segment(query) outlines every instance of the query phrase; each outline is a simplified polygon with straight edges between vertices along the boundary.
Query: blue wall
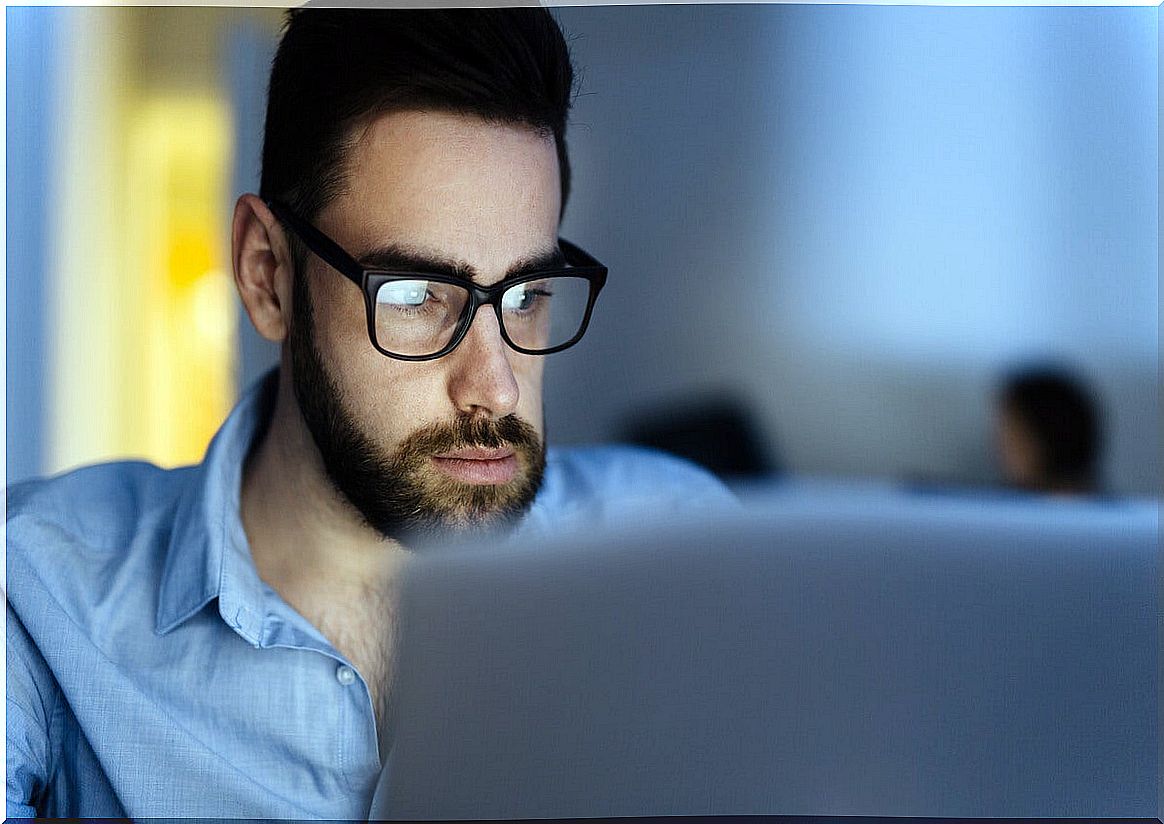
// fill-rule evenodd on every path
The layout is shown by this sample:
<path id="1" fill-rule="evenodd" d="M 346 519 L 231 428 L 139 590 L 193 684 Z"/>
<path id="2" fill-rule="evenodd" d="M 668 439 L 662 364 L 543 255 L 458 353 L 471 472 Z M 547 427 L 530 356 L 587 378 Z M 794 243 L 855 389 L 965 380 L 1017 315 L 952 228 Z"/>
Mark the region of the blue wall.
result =
<path id="1" fill-rule="evenodd" d="M 8 7 L 6 13 L 6 342 L 6 484 L 42 471 L 47 429 L 45 372 L 48 242 L 48 200 L 51 190 L 50 149 L 52 133 L 51 107 L 56 81 L 55 61 L 59 13 L 52 9 Z"/>
<path id="2" fill-rule="evenodd" d="M 548 370 L 548 414 L 553 432 L 567 441 L 603 438 L 634 410 L 728 390 L 747 399 L 789 468 L 809 472 L 982 481 L 992 479 L 992 394 L 1002 372 L 1019 362 L 1053 359 L 1076 368 L 1102 394 L 1109 420 L 1108 480 L 1117 491 L 1158 492 L 1157 8 L 1002 8 L 710 5 L 559 9 L 584 74 L 570 141 L 577 178 L 563 233 L 592 249 L 613 271 L 587 342 Z"/>

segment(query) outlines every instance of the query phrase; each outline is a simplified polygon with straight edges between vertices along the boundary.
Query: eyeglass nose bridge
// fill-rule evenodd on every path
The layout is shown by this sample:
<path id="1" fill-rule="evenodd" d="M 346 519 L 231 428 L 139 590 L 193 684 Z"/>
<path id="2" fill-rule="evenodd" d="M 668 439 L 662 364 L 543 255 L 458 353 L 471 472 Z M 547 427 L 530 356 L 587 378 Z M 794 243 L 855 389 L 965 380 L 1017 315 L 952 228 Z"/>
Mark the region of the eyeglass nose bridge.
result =
<path id="1" fill-rule="evenodd" d="M 449 355 L 462 343 L 474 324 L 478 311 L 487 304 L 493 308 L 500 336 L 507 347 L 515 351 L 522 351 L 510 338 L 505 326 L 502 308 L 502 298 L 512 284 L 496 284 L 485 288 L 473 283 L 465 283 L 464 287 L 469 293 L 470 299 L 458 324 L 458 328 L 442 355 Z"/>
<path id="2" fill-rule="evenodd" d="M 477 312 L 483 306 L 492 306 L 497 319 L 497 330 L 506 346 L 515 351 L 521 351 L 505 330 L 505 320 L 502 313 L 502 298 L 512 285 L 499 283 L 491 286 L 479 286 L 474 283 L 465 283 L 460 285 L 469 293 L 469 300 L 456 323 L 456 330 L 452 337 L 438 355 L 431 355 L 427 357 L 444 357 L 451 354 L 467 337 L 477 318 Z M 371 328 L 371 318 L 369 313 L 369 332 L 375 335 Z"/>

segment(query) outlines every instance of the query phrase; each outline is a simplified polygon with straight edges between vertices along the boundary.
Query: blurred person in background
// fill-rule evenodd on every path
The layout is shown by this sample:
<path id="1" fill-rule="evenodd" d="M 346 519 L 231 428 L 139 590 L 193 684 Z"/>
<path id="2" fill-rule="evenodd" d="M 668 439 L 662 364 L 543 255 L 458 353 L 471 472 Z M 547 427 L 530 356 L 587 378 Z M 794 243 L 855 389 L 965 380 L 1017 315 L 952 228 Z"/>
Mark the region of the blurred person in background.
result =
<path id="1" fill-rule="evenodd" d="M 550 530 L 733 501 L 713 477 L 683 461 L 632 449 L 546 450 L 542 398 L 543 357 L 579 342 L 606 277 L 603 265 L 557 235 L 571 180 L 564 135 L 575 81 L 564 37 L 547 10 L 523 9 L 408 11 L 310 9 L 290 11 L 270 78 L 260 193 L 239 198 L 232 223 L 233 270 L 240 297 L 258 333 L 282 345 L 280 366 L 242 397 L 198 466 L 167 471 L 142 463 L 105 464 L 18 486 L 8 492 L 7 715 L 7 812 L 10 817 L 148 817 L 365 818 L 391 736 L 395 598 L 402 564 L 417 545 L 451 535 L 489 547 L 512 531 Z"/>
<path id="2" fill-rule="evenodd" d="M 1039 368 L 1020 371 L 1006 379 L 999 395 L 996 440 L 999 464 L 1006 484 L 1026 491 L 1068 495 L 1099 493 L 1099 466 L 1102 442 L 1101 420 L 1097 405 L 1091 393 L 1080 380 L 1064 370 Z"/>

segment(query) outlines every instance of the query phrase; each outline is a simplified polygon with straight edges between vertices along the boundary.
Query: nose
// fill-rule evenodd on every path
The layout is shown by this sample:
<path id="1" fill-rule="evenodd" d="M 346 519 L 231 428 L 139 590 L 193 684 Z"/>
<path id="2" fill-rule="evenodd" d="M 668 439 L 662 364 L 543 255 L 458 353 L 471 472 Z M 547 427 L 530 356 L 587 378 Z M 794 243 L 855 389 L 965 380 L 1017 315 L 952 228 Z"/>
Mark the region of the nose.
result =
<path id="1" fill-rule="evenodd" d="M 462 341 L 454 351 L 446 356 L 451 366 L 448 379 L 448 394 L 459 413 L 470 415 L 483 415 L 496 419 L 512 413 L 517 407 L 519 391 L 510 360 L 512 351 L 503 340 L 495 312 L 488 306 L 482 306 Z"/>

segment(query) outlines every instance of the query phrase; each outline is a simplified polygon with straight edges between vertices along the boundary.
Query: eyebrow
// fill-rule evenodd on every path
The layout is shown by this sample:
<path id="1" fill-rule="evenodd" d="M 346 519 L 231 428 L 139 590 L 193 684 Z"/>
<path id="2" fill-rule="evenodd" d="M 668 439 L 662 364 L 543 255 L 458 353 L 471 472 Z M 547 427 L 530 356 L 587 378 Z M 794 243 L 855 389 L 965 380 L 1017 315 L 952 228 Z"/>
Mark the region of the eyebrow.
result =
<path id="1" fill-rule="evenodd" d="M 401 245 L 386 245 L 366 252 L 356 257 L 360 267 L 414 273 L 439 274 L 472 283 L 478 281 L 480 274 L 475 268 L 466 262 L 452 258 L 431 254 Z M 556 243 L 552 250 L 537 253 L 519 260 L 509 267 L 502 279 L 509 280 L 548 269 L 564 268 L 566 264 L 565 257 Z"/>

